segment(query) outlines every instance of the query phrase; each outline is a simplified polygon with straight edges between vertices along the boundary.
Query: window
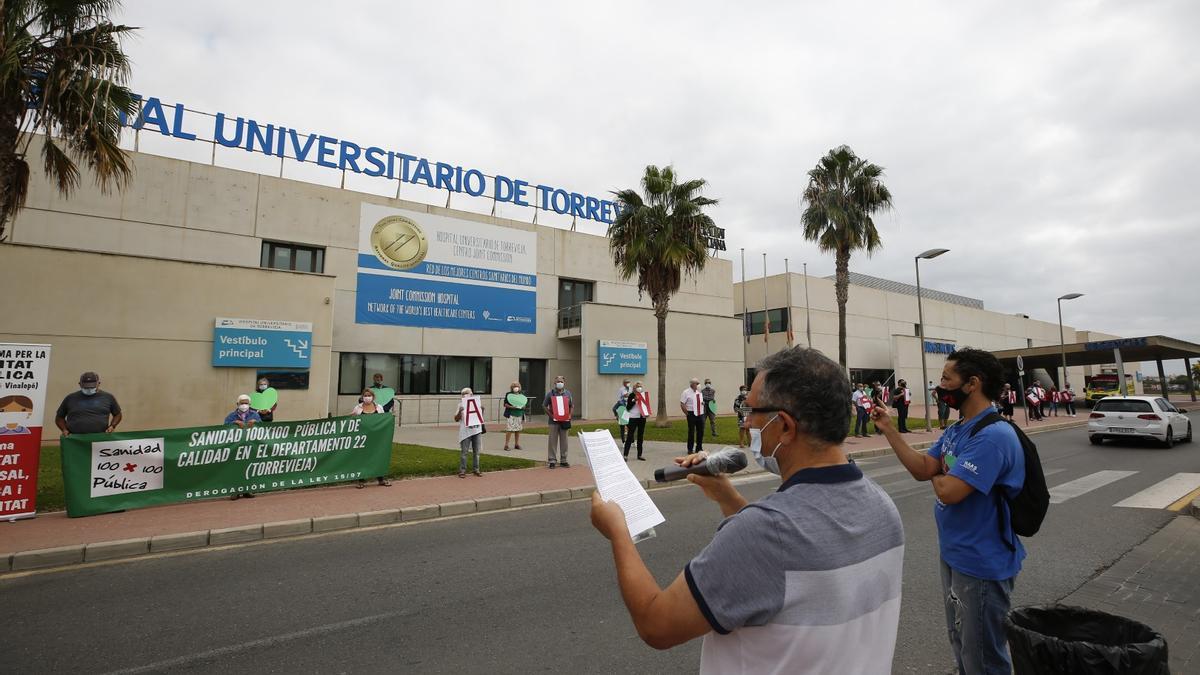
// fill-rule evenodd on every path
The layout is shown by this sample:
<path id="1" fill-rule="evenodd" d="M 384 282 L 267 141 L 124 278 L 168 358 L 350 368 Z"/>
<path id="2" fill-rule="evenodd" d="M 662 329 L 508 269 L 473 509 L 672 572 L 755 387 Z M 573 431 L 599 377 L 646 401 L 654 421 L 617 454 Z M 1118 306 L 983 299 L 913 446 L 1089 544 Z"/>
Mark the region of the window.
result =
<path id="1" fill-rule="evenodd" d="M 383 373 L 385 386 L 393 387 L 398 395 L 458 394 L 462 388 L 469 387 L 477 394 L 491 394 L 491 357 L 477 357 L 341 353 L 340 358 L 339 395 L 352 395 L 361 393 L 363 388 L 371 383 L 375 373 Z"/>
<path id="2" fill-rule="evenodd" d="M 785 333 L 788 329 L 788 313 L 785 307 L 777 309 L 772 309 L 765 313 L 761 311 L 753 311 L 749 313 L 749 335 L 761 335 L 764 333 L 766 317 L 770 319 L 770 333 Z M 736 318 L 742 318 L 742 314 L 737 314 Z"/>
<path id="3" fill-rule="evenodd" d="M 260 266 L 266 268 L 318 273 L 323 273 L 325 249 L 321 248 L 276 242 L 264 241 L 262 247 Z"/>
<path id="4" fill-rule="evenodd" d="M 1033 346 L 1033 342 L 1032 338 L 1027 338 L 1027 348 L 1032 348 Z"/>
<path id="5" fill-rule="evenodd" d="M 581 303 L 593 301 L 594 282 L 566 279 L 559 279 L 558 330 L 577 328 L 581 326 L 582 311 L 580 305 Z"/>
<path id="6" fill-rule="evenodd" d="M 919 337 L 921 333 L 921 324 L 919 323 L 914 323 L 914 336 L 918 336 Z"/>
<path id="7" fill-rule="evenodd" d="M 1153 412 L 1151 405 L 1148 401 L 1135 399 L 1115 398 L 1106 398 L 1097 401 L 1094 407 L 1094 411 L 1099 412 L 1119 412 L 1148 413 Z"/>

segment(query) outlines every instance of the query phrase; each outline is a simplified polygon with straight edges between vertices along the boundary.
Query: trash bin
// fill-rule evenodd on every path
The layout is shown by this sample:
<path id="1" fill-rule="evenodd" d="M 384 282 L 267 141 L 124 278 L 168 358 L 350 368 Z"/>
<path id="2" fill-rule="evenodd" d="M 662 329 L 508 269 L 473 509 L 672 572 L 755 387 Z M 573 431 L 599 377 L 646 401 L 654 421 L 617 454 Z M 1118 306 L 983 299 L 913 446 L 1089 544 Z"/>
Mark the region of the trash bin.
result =
<path id="1" fill-rule="evenodd" d="M 1169 673 L 1167 643 L 1162 635 L 1140 622 L 1102 612 L 1074 606 L 1055 605 L 1040 607 L 1025 607 L 1011 611 L 1004 624 L 1016 675 L 1030 675 L 1048 673 L 1107 673 L 1127 675 L 1164 675 Z"/>

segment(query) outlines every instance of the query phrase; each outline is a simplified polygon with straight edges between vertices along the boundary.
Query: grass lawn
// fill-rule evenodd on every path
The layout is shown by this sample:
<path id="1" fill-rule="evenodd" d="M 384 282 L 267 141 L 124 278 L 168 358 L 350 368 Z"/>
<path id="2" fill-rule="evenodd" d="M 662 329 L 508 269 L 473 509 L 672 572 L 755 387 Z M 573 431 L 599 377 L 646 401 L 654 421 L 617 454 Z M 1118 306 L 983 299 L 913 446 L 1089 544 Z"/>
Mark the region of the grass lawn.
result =
<path id="1" fill-rule="evenodd" d="M 653 419 L 647 423 L 644 436 L 646 441 L 664 441 L 686 443 L 687 437 L 686 419 L 671 418 L 667 427 L 661 428 L 654 426 Z M 704 443 L 716 445 L 738 445 L 738 435 L 736 416 L 718 416 L 716 420 L 717 437 L 713 437 L 709 426 L 706 421 Z M 609 423 L 574 423 L 567 434 L 573 436 L 579 431 L 593 431 L 601 429 L 608 429 L 616 439 L 620 439 L 619 425 L 614 421 Z M 522 433 L 544 435 L 548 433 L 546 427 L 526 427 Z M 869 433 L 875 433 L 874 423 L 869 423 Z M 850 431 L 853 429 L 853 419 L 851 419 Z"/>
<path id="2" fill-rule="evenodd" d="M 458 473 L 459 451 L 411 444 L 393 444 L 389 475 L 394 478 L 408 478 L 430 476 L 454 475 Z M 43 446 L 41 454 L 37 498 L 37 511 L 42 512 L 65 510 L 65 497 L 61 467 L 61 450 L 59 446 Z M 481 454 L 480 464 L 482 471 L 487 472 L 508 469 L 533 467 L 539 463 L 530 460 L 508 456 Z"/>

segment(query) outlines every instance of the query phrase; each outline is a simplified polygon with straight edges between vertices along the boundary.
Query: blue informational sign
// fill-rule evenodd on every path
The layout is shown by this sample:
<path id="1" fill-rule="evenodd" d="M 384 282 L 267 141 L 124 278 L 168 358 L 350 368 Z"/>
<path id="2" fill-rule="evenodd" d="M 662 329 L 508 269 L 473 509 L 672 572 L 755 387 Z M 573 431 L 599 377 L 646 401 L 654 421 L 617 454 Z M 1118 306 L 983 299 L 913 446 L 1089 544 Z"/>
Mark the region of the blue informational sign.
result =
<path id="1" fill-rule="evenodd" d="M 598 357 L 598 374 L 645 374 L 647 370 L 647 343 L 641 342 L 606 340 L 599 340 Z"/>
<path id="2" fill-rule="evenodd" d="M 312 323 L 247 319 L 217 318 L 215 322 L 212 363 L 213 367 L 260 367 L 309 368 L 311 364 L 312 342 Z"/>
<path id="3" fill-rule="evenodd" d="M 373 205 L 362 204 L 356 297 L 356 323 L 536 334 L 536 234 L 531 231 Z"/>
<path id="4" fill-rule="evenodd" d="M 948 343 L 929 341 L 924 341 L 924 350 L 926 353 L 945 354 L 950 354 L 956 352 L 956 346 L 952 343 Z"/>

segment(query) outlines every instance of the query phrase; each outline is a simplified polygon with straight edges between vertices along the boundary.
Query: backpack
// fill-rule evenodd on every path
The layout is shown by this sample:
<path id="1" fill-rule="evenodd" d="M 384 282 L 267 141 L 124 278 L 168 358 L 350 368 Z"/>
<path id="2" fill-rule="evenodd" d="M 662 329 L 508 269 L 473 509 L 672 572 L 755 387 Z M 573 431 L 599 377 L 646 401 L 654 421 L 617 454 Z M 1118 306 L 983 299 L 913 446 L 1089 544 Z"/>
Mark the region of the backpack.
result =
<path id="1" fill-rule="evenodd" d="M 994 423 L 1004 422 L 1013 428 L 1021 445 L 1025 463 L 1025 478 L 1021 489 L 1015 497 L 1009 498 L 1003 489 L 994 489 L 998 499 L 1008 503 L 1009 519 L 1012 531 L 1019 536 L 1029 537 L 1037 533 L 1046 515 L 1049 504 L 1049 493 L 1036 445 L 1028 437 L 1017 425 L 1004 419 L 998 414 L 993 412 L 984 417 L 970 432 L 969 437 L 973 437 L 983 429 Z M 1011 549 L 1016 547 L 1008 541 L 1002 517 L 1000 518 L 1001 537 Z"/>

